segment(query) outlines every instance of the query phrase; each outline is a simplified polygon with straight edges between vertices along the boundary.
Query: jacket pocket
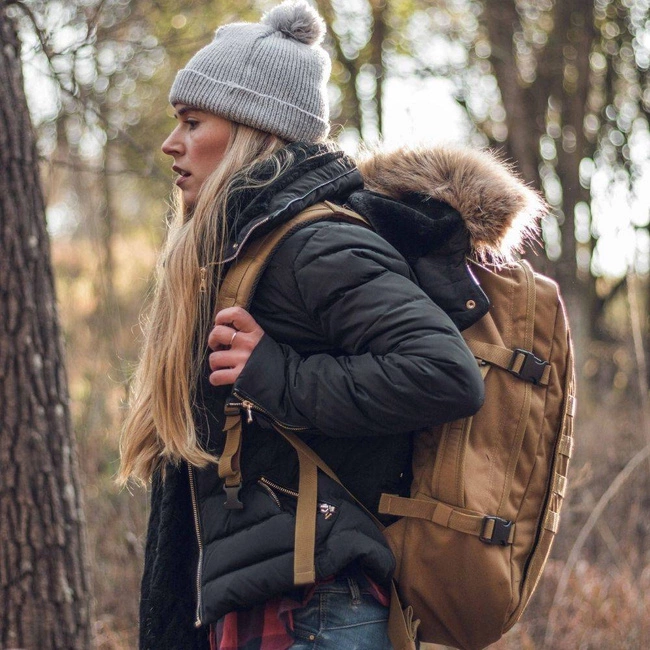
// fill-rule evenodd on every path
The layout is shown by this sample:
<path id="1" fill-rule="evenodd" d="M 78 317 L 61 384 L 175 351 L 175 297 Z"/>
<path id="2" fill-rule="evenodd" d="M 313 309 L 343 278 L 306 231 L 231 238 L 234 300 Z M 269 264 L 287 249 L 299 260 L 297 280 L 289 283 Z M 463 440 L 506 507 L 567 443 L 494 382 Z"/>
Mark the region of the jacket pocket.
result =
<path id="1" fill-rule="evenodd" d="M 257 482 L 266 492 L 274 502 L 278 508 L 295 514 L 299 493 L 296 491 L 278 484 L 262 476 Z M 339 510 L 339 504 L 318 500 L 318 515 L 327 521 L 335 517 Z"/>

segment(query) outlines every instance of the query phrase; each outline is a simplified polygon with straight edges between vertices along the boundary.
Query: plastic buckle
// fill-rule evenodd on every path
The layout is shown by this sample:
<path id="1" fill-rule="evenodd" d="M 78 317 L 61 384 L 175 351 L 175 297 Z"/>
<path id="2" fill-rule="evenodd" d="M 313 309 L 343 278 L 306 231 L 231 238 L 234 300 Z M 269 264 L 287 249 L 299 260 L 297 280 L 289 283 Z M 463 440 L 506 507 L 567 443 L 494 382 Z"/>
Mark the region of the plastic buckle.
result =
<path id="1" fill-rule="evenodd" d="M 543 376 L 546 366 L 550 365 L 548 362 L 538 358 L 531 352 L 523 349 L 515 349 L 510 364 L 509 371 L 516 376 L 526 381 L 528 381 L 536 385 L 540 382 Z M 513 370 L 514 365 L 519 355 L 523 355 L 524 359 L 520 369 L 517 371 Z"/>
<path id="2" fill-rule="evenodd" d="M 238 495 L 242 485 L 240 482 L 239 484 L 232 486 L 228 486 L 224 484 L 223 489 L 226 494 L 226 500 L 224 504 L 225 509 L 232 510 L 239 510 L 243 509 L 244 505 L 239 499 Z"/>
<path id="3" fill-rule="evenodd" d="M 486 516 L 483 520 L 483 527 L 479 539 L 484 543 L 492 545 L 499 545 L 506 546 L 510 544 L 510 538 L 513 522 L 494 516 Z M 490 521 L 494 523 L 491 535 L 487 536 L 486 531 Z"/>
<path id="4" fill-rule="evenodd" d="M 236 416 L 240 415 L 241 411 L 241 401 L 235 401 L 229 400 L 231 401 L 227 401 L 224 407 L 224 412 L 226 416 Z"/>

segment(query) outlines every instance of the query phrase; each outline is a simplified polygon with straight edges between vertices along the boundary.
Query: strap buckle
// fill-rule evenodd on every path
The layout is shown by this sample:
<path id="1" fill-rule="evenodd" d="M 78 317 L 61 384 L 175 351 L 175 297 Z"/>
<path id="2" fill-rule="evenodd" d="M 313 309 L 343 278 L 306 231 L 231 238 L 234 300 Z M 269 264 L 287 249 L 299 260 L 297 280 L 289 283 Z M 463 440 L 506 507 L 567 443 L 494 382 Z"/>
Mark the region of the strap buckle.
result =
<path id="1" fill-rule="evenodd" d="M 244 508 L 244 505 L 238 496 L 240 490 L 242 486 L 241 482 L 233 486 L 228 486 L 224 484 L 223 489 L 226 494 L 226 500 L 224 503 L 224 508 L 230 510 L 240 510 Z"/>
<path id="2" fill-rule="evenodd" d="M 503 519 L 496 516 L 485 516 L 483 520 L 483 526 L 479 538 L 481 542 L 492 545 L 499 545 L 506 546 L 511 544 L 510 539 L 513 523 L 512 521 Z"/>
<path id="3" fill-rule="evenodd" d="M 224 414 L 227 416 L 239 416 L 241 413 L 241 401 L 236 400 L 232 397 L 225 403 L 224 410 Z"/>
<path id="4" fill-rule="evenodd" d="M 532 352 L 518 348 L 513 351 L 513 355 L 508 368 L 509 372 L 522 379 L 530 382 L 536 385 L 542 380 L 546 367 L 550 365 L 548 362 L 538 358 Z M 520 356 L 523 356 L 523 361 L 519 370 L 514 370 L 515 365 Z"/>

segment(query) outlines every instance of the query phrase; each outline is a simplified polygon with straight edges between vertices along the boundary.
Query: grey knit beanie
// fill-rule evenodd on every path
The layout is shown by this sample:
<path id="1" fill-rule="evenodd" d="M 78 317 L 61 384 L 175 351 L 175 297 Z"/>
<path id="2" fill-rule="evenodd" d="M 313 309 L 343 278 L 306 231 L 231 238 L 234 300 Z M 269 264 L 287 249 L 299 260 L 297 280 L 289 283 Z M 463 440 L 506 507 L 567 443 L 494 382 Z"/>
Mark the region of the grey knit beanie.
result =
<path id="1" fill-rule="evenodd" d="M 289 141 L 315 142 L 324 139 L 329 131 L 329 113 L 326 86 L 331 68 L 329 56 L 321 46 L 325 31 L 325 22 L 305 0 L 287 0 L 264 15 L 260 23 L 231 23 L 218 28 L 212 43 L 200 50 L 177 75 L 170 92 L 170 102 L 186 104 L 279 136 Z"/>

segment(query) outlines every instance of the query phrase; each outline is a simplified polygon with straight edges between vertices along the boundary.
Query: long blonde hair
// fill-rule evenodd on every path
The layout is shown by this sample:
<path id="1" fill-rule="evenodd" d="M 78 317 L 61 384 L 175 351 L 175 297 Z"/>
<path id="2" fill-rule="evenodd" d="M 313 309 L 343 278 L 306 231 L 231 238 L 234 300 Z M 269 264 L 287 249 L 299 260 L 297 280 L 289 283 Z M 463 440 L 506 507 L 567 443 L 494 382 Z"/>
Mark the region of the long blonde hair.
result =
<path id="1" fill-rule="evenodd" d="M 146 483 L 158 466 L 168 461 L 176 463 L 182 459 L 201 468 L 217 460 L 201 448 L 197 436 L 192 412 L 201 365 L 205 352 L 221 275 L 221 265 L 227 240 L 227 206 L 233 193 L 244 189 L 264 187 L 274 181 L 291 162 L 289 153 L 280 157 L 274 154 L 285 144 L 279 137 L 233 122 L 229 144 L 221 162 L 204 183 L 192 211 L 185 209 L 177 193 L 175 216 L 170 226 L 166 242 L 158 263 L 156 288 L 148 319 L 143 328 L 145 340 L 132 388 L 129 413 L 125 421 L 120 442 L 121 464 L 117 479 L 123 485 L 131 478 Z M 266 159 L 272 162 L 272 177 L 259 181 L 248 173 L 254 164 Z M 201 269 L 205 273 L 202 286 Z"/>

